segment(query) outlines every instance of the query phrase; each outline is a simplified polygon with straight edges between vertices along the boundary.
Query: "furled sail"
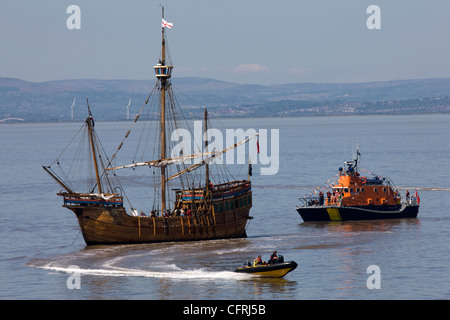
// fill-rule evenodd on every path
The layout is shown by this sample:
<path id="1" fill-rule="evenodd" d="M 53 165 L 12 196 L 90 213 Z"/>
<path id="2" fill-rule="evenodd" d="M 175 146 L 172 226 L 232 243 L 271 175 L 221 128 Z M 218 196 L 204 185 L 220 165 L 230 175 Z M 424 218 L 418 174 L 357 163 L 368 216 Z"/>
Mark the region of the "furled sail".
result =
<path id="1" fill-rule="evenodd" d="M 220 156 L 226 152 L 243 144 L 247 142 L 259 134 L 260 133 L 255 133 L 255 134 L 246 139 L 236 143 L 233 145 L 220 151 L 213 151 L 204 153 L 200 153 L 191 155 L 187 155 L 178 157 L 154 160 L 134 163 L 126 165 L 118 166 L 105 169 L 108 170 L 114 170 L 128 168 L 132 168 L 142 166 L 163 167 L 172 164 L 181 163 L 186 161 L 193 160 L 200 158 L 205 158 L 207 159 L 202 161 L 207 162 L 210 160 L 209 159 L 215 158 Z"/>

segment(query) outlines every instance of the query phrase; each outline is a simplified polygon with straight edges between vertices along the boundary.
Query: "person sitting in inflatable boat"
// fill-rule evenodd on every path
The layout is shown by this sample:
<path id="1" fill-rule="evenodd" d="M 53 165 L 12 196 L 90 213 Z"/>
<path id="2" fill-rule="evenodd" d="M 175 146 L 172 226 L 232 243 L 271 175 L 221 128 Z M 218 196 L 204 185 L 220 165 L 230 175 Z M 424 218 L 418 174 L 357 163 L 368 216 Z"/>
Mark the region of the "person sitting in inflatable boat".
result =
<path id="1" fill-rule="evenodd" d="M 258 255 L 258 257 L 254 260 L 253 264 L 253 268 L 254 267 L 262 265 L 267 265 L 265 261 L 262 261 L 261 256 L 262 255 Z"/>
<path id="2" fill-rule="evenodd" d="M 282 255 L 277 256 L 277 251 L 274 251 L 270 257 L 269 261 L 268 262 L 269 265 L 273 264 L 282 263 L 284 262 L 284 259 Z"/>

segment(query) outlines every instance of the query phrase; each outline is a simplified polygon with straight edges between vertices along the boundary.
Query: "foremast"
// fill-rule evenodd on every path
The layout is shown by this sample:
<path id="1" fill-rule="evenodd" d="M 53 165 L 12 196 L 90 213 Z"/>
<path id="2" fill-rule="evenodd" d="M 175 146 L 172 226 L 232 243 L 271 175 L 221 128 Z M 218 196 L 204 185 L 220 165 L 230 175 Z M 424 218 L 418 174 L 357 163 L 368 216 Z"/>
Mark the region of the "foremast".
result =
<path id="1" fill-rule="evenodd" d="M 101 196 L 102 192 L 102 189 L 99 172 L 98 165 L 96 148 L 95 147 L 93 135 L 93 129 L 94 123 L 90 108 L 88 101 L 87 102 L 88 111 L 89 115 L 86 121 L 88 127 L 89 139 L 91 147 L 92 153 L 95 172 L 97 184 L 98 192 Z"/>
<path id="2" fill-rule="evenodd" d="M 57 164 L 59 174 L 49 165 L 42 168 L 66 190 L 56 194 L 64 197 L 64 206 L 72 209 L 82 207 L 86 205 L 94 205 L 119 207 L 123 206 L 123 197 L 114 190 L 112 183 L 105 170 L 105 165 L 102 160 L 106 155 L 102 155 L 99 146 L 98 138 L 95 132 L 94 125 L 94 120 L 90 108 L 88 100 L 87 103 L 88 115 L 83 125 L 86 131 L 87 135 L 83 134 L 76 154 L 71 156 L 77 159 L 81 153 L 82 146 L 87 146 L 92 161 L 95 177 L 93 184 L 88 186 L 87 192 L 77 191 L 77 188 L 72 187 L 68 177 L 78 177 L 82 180 L 90 182 L 91 178 L 90 174 L 86 179 L 81 179 L 83 170 L 79 168 L 65 172 L 60 165 L 60 159 L 64 152 L 53 162 Z M 82 140 L 87 137 L 87 144 Z M 90 165 L 86 172 L 90 171 L 91 167 Z M 77 134 L 82 131 L 80 129 Z M 97 188 L 97 192 L 93 191 Z"/>

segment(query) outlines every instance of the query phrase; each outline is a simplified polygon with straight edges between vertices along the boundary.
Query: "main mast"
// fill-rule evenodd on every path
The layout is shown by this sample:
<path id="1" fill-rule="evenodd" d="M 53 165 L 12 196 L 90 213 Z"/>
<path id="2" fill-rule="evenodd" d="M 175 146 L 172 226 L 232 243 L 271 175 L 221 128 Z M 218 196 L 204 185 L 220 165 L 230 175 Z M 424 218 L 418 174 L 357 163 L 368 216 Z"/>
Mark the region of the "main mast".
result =
<path id="1" fill-rule="evenodd" d="M 160 81 L 161 99 L 160 126 L 160 159 L 166 159 L 166 145 L 165 108 L 165 97 L 167 89 L 170 84 L 168 80 L 171 76 L 171 73 L 173 66 L 166 66 L 165 51 L 165 40 L 164 31 L 165 27 L 163 22 L 162 27 L 162 50 L 161 59 L 158 64 L 154 67 L 156 78 Z M 160 169 L 161 171 L 161 213 L 163 214 L 166 208 L 166 167 L 162 165 Z M 162 7 L 162 20 L 164 23 L 164 7 Z"/>

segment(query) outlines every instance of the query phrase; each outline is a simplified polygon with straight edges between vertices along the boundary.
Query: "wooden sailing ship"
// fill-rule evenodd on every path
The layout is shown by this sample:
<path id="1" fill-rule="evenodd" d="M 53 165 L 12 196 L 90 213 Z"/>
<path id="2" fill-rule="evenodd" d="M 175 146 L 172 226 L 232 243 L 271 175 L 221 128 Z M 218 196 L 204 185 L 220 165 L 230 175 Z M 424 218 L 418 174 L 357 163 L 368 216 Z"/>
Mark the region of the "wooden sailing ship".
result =
<path id="1" fill-rule="evenodd" d="M 64 206 L 75 213 L 84 239 L 87 245 L 102 244 L 146 243 L 155 242 L 202 240 L 246 237 L 246 228 L 252 203 L 251 181 L 247 180 L 218 181 L 213 179 L 210 170 L 211 160 L 236 147 L 249 141 L 250 137 L 223 150 L 207 152 L 207 111 L 204 112 L 204 152 L 176 157 L 170 157 L 168 130 L 177 128 L 180 118 L 174 112 L 176 102 L 174 98 L 170 80 L 173 67 L 167 60 L 164 12 L 163 7 L 162 52 L 160 61 L 154 68 L 157 81 L 153 90 L 134 122 L 138 120 L 142 111 L 149 101 L 155 101 L 158 107 L 153 109 L 159 110 L 157 123 L 159 127 L 153 132 L 158 132 L 158 145 L 156 149 L 156 160 L 135 162 L 128 165 L 111 167 L 118 151 L 129 134 L 129 129 L 115 154 L 110 158 L 103 154 L 99 140 L 94 128 L 94 120 L 88 103 L 88 116 L 83 126 L 87 133 L 89 155 L 95 178 L 87 192 L 78 192 L 71 182 L 66 180 L 67 174 L 58 174 L 56 169 L 61 165 L 59 158 L 51 165 L 42 167 L 65 189 L 57 194 L 63 198 Z M 129 201 L 124 189 L 116 174 L 116 169 L 149 167 L 154 180 L 154 193 L 152 210 L 144 216 L 138 215 L 130 202 L 128 208 L 124 202 Z M 180 179 L 179 188 L 169 188 L 169 181 Z M 198 159 L 194 165 L 185 164 L 186 160 Z M 169 174 L 170 167 L 176 167 L 176 174 Z M 169 118 L 174 120 L 175 125 L 169 124 Z M 203 174 L 197 174 L 201 169 Z M 151 98 L 156 94 L 158 98 Z"/>

